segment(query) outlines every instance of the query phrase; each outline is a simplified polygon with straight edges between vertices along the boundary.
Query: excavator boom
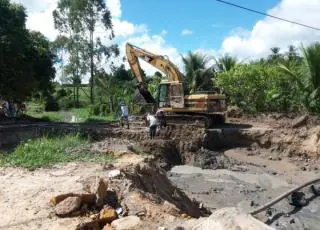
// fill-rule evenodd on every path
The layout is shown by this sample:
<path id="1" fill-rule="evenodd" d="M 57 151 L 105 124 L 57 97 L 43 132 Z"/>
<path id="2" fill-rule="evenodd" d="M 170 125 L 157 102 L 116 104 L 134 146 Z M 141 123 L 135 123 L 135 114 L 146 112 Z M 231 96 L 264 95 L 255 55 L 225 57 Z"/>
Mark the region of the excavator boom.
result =
<path id="1" fill-rule="evenodd" d="M 183 82 L 183 75 L 175 65 L 175 64 L 170 61 L 166 56 L 157 55 L 143 49 L 135 46 L 127 42 L 126 47 L 126 55 L 130 66 L 133 72 L 133 73 L 140 83 L 145 84 L 145 81 L 143 73 L 140 66 L 139 59 L 140 58 L 156 68 L 162 72 L 167 76 L 169 81 L 179 82 Z"/>

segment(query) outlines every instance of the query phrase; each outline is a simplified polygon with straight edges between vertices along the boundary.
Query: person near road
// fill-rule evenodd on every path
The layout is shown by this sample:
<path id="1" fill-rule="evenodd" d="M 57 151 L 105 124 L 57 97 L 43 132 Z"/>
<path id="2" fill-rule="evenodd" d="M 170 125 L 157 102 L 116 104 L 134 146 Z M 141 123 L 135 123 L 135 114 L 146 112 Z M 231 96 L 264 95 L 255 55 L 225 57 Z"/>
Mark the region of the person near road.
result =
<path id="1" fill-rule="evenodd" d="M 154 139 L 155 138 L 158 122 L 158 121 L 155 115 L 151 114 L 148 114 L 147 116 L 147 120 L 149 123 L 149 131 L 150 139 Z"/>

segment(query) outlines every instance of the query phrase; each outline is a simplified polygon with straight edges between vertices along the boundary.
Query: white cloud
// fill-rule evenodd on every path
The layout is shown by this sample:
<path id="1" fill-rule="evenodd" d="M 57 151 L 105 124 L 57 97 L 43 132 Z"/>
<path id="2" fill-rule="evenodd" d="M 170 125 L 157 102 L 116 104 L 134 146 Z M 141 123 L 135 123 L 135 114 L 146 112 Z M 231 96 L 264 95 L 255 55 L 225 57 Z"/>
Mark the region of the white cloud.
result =
<path id="1" fill-rule="evenodd" d="M 120 18 L 122 13 L 121 9 L 121 5 L 120 0 L 106 0 L 106 4 L 109 9 L 111 13 L 112 18 L 113 17 Z"/>
<path id="2" fill-rule="evenodd" d="M 53 40 L 54 40 L 58 33 L 54 28 L 54 25 L 52 13 L 55 8 L 56 8 L 58 0 L 40 0 L 42 1 L 36 0 L 13 0 L 13 2 L 21 4 L 25 7 L 28 15 L 26 25 L 28 29 L 39 31 L 45 35 L 48 39 Z"/>
<path id="3" fill-rule="evenodd" d="M 162 36 L 168 35 L 166 34 L 168 33 L 167 30 L 163 29 L 160 34 Z"/>
<path id="4" fill-rule="evenodd" d="M 267 17 L 262 20 L 260 20 L 256 23 L 251 31 L 247 31 L 242 29 L 233 30 L 230 36 L 224 39 L 220 52 L 225 53 L 229 53 L 237 56 L 241 59 L 249 58 L 254 59 L 268 55 L 270 52 L 270 48 L 275 47 L 280 47 L 283 51 L 286 50 L 289 45 L 300 45 L 301 43 L 307 45 L 313 42 L 320 40 L 320 32 L 315 30 L 310 29 L 268 17 Z M 316 27 L 320 27 L 320 0 L 283 0 L 276 6 L 268 11 L 269 14 Z"/>
<path id="5" fill-rule="evenodd" d="M 194 34 L 192 33 L 194 32 L 188 29 L 184 29 L 181 31 L 181 35 L 185 36 L 190 35 Z"/>
<path id="6" fill-rule="evenodd" d="M 114 30 L 115 36 L 120 37 L 127 37 L 134 34 L 140 33 L 147 32 L 147 28 L 145 24 L 135 25 L 125 20 L 121 20 L 117 18 L 114 18 L 113 21 Z"/>

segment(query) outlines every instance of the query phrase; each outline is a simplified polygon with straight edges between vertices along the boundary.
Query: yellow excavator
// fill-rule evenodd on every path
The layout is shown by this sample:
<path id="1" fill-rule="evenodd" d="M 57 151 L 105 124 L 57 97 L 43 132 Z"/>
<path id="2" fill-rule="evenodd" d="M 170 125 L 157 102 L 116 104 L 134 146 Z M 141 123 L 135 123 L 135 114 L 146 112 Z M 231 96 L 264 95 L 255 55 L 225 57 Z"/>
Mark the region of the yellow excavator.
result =
<path id="1" fill-rule="evenodd" d="M 138 91 L 146 104 L 153 104 L 158 109 L 164 111 L 168 121 L 174 118 L 175 123 L 181 121 L 203 122 L 206 128 L 211 128 L 216 124 L 225 123 L 227 106 L 226 103 L 226 96 L 220 92 L 219 87 L 212 91 L 198 92 L 189 95 L 185 95 L 184 84 L 183 85 L 184 77 L 175 64 L 170 61 L 168 57 L 154 54 L 150 52 L 128 43 L 126 45 L 126 53 L 127 59 L 133 74 L 138 81 Z M 139 62 L 139 58 L 143 60 L 159 70 L 166 75 L 167 79 L 161 80 L 158 88 L 156 100 L 148 90 L 144 75 Z"/>

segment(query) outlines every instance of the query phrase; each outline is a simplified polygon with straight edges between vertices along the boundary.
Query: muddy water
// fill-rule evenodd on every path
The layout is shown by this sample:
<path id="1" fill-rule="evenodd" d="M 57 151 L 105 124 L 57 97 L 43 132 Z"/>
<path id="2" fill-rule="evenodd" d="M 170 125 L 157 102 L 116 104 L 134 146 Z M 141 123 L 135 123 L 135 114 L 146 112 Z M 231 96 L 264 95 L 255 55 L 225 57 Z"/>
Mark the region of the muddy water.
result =
<path id="1" fill-rule="evenodd" d="M 192 166 L 185 165 L 181 166 L 174 166 L 168 174 L 170 179 L 175 185 L 183 190 L 192 198 L 194 198 L 201 202 L 212 211 L 224 207 L 233 206 L 247 212 L 264 204 L 286 191 L 296 186 L 289 175 L 282 174 L 278 174 L 274 171 L 271 172 L 268 168 L 246 165 L 239 167 L 238 170 L 231 171 L 226 169 L 206 170 Z M 309 205 L 300 209 L 296 209 L 288 203 L 286 198 L 271 208 L 271 216 L 267 215 L 265 210 L 256 217 L 277 229 L 310 229 L 314 230 L 319 229 L 320 223 L 320 197 L 313 198 L 311 193 L 305 189 L 306 197 L 311 199 Z"/>

